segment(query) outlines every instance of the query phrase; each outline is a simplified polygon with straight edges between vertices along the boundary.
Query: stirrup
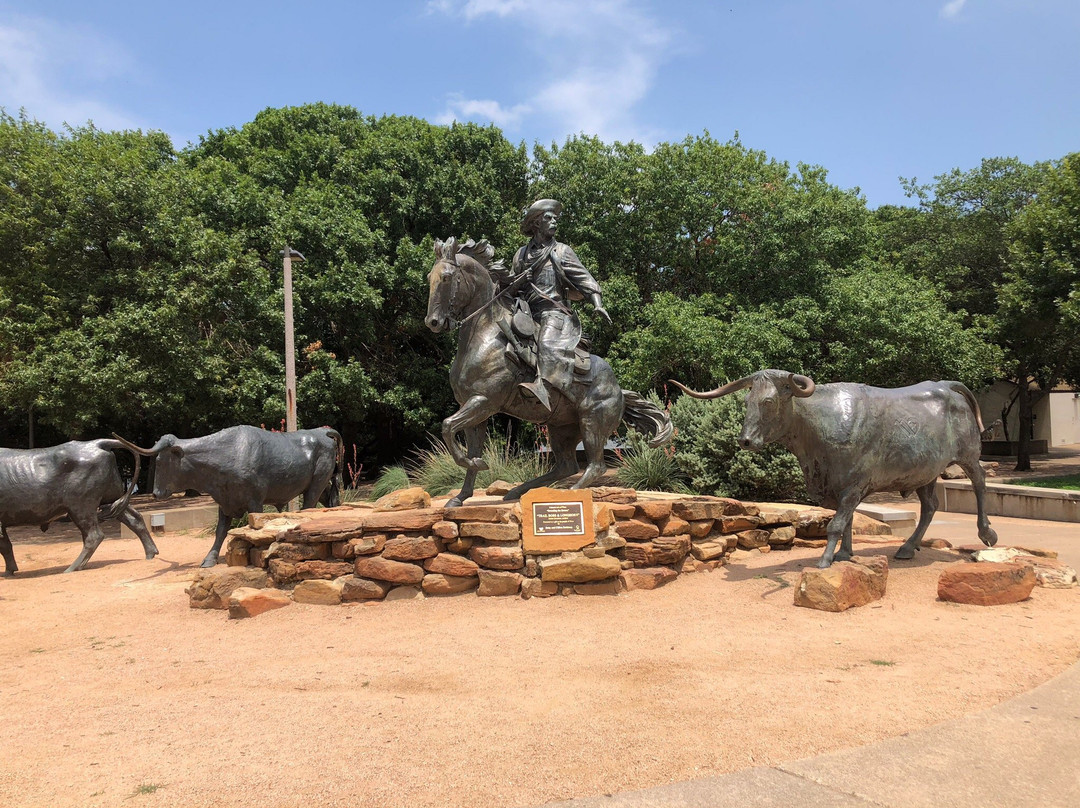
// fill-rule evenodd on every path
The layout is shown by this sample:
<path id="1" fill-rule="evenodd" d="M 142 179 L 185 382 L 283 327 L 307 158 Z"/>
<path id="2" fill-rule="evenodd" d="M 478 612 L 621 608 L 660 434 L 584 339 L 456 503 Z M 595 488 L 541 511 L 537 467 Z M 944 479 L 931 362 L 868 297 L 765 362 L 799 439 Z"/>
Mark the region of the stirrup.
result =
<path id="1" fill-rule="evenodd" d="M 550 412 L 551 408 L 550 400 L 545 386 L 542 380 L 538 379 L 533 382 L 525 382 L 519 383 L 519 387 L 529 392 L 543 406 Z"/>

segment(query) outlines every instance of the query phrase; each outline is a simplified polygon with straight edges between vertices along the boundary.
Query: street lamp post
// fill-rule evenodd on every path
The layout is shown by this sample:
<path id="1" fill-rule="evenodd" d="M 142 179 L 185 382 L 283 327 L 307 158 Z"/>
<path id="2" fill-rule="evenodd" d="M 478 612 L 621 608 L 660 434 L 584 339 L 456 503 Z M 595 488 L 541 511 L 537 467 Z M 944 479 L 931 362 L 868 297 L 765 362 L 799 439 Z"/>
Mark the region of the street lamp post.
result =
<path id="1" fill-rule="evenodd" d="M 305 260 L 303 255 L 286 244 L 281 253 L 283 260 L 283 273 L 285 328 L 285 363 L 286 385 L 286 432 L 295 432 L 297 428 L 296 405 L 296 379 L 292 292 L 292 262 Z"/>

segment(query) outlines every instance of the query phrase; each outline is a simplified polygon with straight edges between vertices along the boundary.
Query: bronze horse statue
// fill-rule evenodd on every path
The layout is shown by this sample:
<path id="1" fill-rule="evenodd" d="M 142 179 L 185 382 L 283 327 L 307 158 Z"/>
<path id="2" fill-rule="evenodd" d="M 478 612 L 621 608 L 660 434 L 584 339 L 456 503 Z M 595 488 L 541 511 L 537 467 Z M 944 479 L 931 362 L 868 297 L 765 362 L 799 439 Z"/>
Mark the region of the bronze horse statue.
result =
<path id="1" fill-rule="evenodd" d="M 436 261 L 429 274 L 429 298 L 425 323 L 436 334 L 460 324 L 457 353 L 450 370 L 450 383 L 460 409 L 442 422 L 442 438 L 457 464 L 467 470 L 460 492 L 446 504 L 454 508 L 473 495 L 476 474 L 488 467 L 481 457 L 486 435 L 486 421 L 499 412 L 536 424 L 546 424 L 553 460 L 550 471 L 517 486 L 504 497 L 514 501 L 530 489 L 556 482 L 580 471 L 575 451 L 579 440 L 583 443 L 588 463 L 585 472 L 572 488 L 588 488 L 605 472 L 604 445 L 623 419 L 638 431 L 651 437 L 649 446 L 659 446 L 671 439 L 672 425 L 667 413 L 635 392 L 621 389 L 608 362 L 597 356 L 588 354 L 586 371 L 576 374 L 569 396 L 552 389 L 550 411 L 518 386 L 533 379 L 536 373 L 512 358 L 508 350 L 509 334 L 498 318 L 511 316 L 506 300 L 500 297 L 495 276 L 501 265 L 492 263 L 493 249 L 485 242 L 459 244 L 454 238 L 435 242 Z M 456 435 L 464 431 L 466 447 L 463 451 Z"/>

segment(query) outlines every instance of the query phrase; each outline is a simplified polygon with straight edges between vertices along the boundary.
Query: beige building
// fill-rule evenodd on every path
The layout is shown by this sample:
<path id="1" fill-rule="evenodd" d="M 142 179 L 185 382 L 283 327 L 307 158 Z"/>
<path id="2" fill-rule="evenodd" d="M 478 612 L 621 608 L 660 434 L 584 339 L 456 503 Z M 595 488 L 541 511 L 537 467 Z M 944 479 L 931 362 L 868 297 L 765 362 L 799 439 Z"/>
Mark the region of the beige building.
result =
<path id="1" fill-rule="evenodd" d="M 1067 386 L 1058 386 L 1045 395 L 1040 396 L 1034 405 L 1033 439 L 1046 441 L 1049 447 L 1080 444 L 1080 394 Z M 1016 385 L 1009 381 L 998 381 L 988 389 L 977 394 L 984 424 L 988 429 L 994 421 L 1000 419 L 1002 410 L 1015 394 Z M 1011 440 L 1017 440 L 1019 433 L 1019 406 L 1014 404 L 1008 416 L 1008 435 Z M 998 428 L 992 438 L 1004 440 L 1004 433 Z"/>

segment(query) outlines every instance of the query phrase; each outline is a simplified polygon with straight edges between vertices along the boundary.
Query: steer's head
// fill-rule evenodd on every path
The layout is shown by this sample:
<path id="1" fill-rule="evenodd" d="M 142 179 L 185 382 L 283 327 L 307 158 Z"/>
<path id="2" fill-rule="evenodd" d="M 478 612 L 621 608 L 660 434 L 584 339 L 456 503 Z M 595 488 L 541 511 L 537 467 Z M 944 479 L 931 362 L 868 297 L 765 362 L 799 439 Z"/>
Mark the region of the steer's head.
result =
<path id="1" fill-rule="evenodd" d="M 768 369 L 760 371 L 704 393 L 692 390 L 673 380 L 669 380 L 692 397 L 704 399 L 714 399 L 749 387 L 743 428 L 738 441 L 739 447 L 757 452 L 767 444 L 781 439 L 788 434 L 792 425 L 792 399 L 807 397 L 813 393 L 816 384 L 809 377 L 784 371 Z"/>
<path id="2" fill-rule="evenodd" d="M 162 437 L 153 448 L 156 458 L 154 477 L 154 497 L 159 500 L 168 498 L 178 491 L 185 490 L 186 486 L 182 483 L 181 465 L 185 450 L 179 445 L 175 436 L 170 434 Z"/>
<path id="3" fill-rule="evenodd" d="M 770 369 L 759 371 L 751 376 L 750 390 L 746 402 L 746 413 L 742 430 L 738 442 L 740 447 L 752 451 L 758 451 L 768 444 L 780 440 L 791 431 L 793 418 L 792 411 L 792 398 L 807 397 L 813 393 L 815 384 L 809 377 L 784 371 Z"/>

